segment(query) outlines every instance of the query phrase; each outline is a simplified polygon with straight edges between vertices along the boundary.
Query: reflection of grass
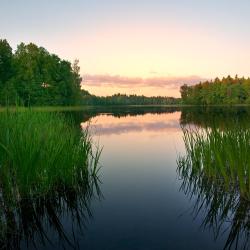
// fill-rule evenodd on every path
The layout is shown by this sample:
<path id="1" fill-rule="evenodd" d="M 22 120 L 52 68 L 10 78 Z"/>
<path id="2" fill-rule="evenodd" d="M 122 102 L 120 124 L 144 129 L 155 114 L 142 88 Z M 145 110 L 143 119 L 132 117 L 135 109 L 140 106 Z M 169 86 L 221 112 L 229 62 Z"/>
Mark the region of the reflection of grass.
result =
<path id="1" fill-rule="evenodd" d="M 56 249 L 58 248 L 62 249 L 77 248 L 78 241 L 77 236 L 84 234 L 84 230 L 89 219 L 92 216 L 90 204 L 92 199 L 97 195 L 97 199 L 100 195 L 98 183 L 94 177 L 88 183 L 84 182 L 73 187 L 66 186 L 63 184 L 53 189 L 48 193 L 32 199 L 28 197 L 19 199 L 17 199 L 14 206 L 9 206 L 3 198 L 1 199 L 0 222 L 0 249 L 21 249 L 21 244 L 31 248 L 39 249 L 39 246 L 47 247 L 50 245 Z M 69 221 L 65 225 L 65 219 Z M 58 240 L 54 240 L 56 236 Z"/>
<path id="2" fill-rule="evenodd" d="M 249 153 L 250 145 L 250 130 L 237 129 L 221 131 L 217 129 L 198 130 L 189 128 L 183 128 L 186 151 L 186 156 L 178 158 L 178 173 L 182 180 L 182 184 L 181 189 L 191 197 L 196 197 L 196 202 L 194 208 L 195 217 L 202 211 L 206 211 L 202 226 L 212 229 L 216 238 L 222 233 L 226 226 L 229 231 L 228 237 L 225 243 L 225 249 L 229 249 L 233 247 L 246 249 L 248 246 L 248 240 L 250 235 L 249 214 L 250 208 L 249 177 L 250 157 Z"/>
<path id="3" fill-rule="evenodd" d="M 233 186 L 238 189 L 242 197 L 248 200 L 250 199 L 250 129 L 244 129 L 238 128 L 222 131 L 218 129 L 213 129 L 199 130 L 183 128 L 184 134 L 184 140 L 187 152 L 187 157 L 182 159 L 182 160 L 186 161 L 186 165 L 192 166 L 193 171 L 199 174 L 203 174 L 216 180 L 224 184 L 224 188 L 227 189 Z"/>
<path id="4" fill-rule="evenodd" d="M 39 227 L 39 215 L 45 214 L 45 209 L 49 217 L 55 219 L 54 210 L 60 210 L 64 204 L 72 206 L 76 209 L 77 196 L 78 192 L 84 196 L 83 200 L 88 199 L 93 188 L 93 184 L 96 184 L 98 168 L 97 164 L 100 154 L 99 150 L 94 154 L 92 148 L 92 143 L 88 131 L 79 131 L 68 121 L 59 114 L 51 113 L 26 111 L 22 112 L 7 112 L 0 114 L 0 210 L 1 233 L 0 237 L 4 238 L 13 228 L 14 232 L 18 226 L 26 233 L 32 233 L 25 230 L 28 223 L 26 213 L 29 209 L 29 219 L 37 223 L 35 227 Z"/>
<path id="5" fill-rule="evenodd" d="M 224 244 L 224 249 L 248 249 L 249 245 L 250 230 L 250 226 L 249 222 L 250 218 L 250 204 L 248 201 L 241 197 L 237 189 L 232 186 L 225 192 L 224 186 L 219 184 L 217 180 L 198 173 L 194 170 L 187 167 L 186 162 L 182 161 L 178 161 L 178 172 L 179 176 L 182 180 L 181 190 L 191 198 L 195 198 L 195 204 L 192 211 L 195 218 L 200 214 L 203 218 L 201 227 L 211 229 L 216 239 L 226 234 L 226 230 L 229 233 Z"/>

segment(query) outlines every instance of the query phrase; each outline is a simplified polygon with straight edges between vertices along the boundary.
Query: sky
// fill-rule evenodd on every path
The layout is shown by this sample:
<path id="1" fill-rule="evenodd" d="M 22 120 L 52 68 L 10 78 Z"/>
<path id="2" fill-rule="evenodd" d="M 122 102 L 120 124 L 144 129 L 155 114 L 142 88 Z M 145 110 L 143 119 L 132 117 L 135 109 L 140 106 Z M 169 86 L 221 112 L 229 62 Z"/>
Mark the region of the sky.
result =
<path id="1" fill-rule="evenodd" d="M 80 60 L 81 74 L 83 78 L 83 88 L 97 95 L 109 95 L 117 93 L 171 96 L 179 96 L 179 87 L 184 84 L 194 84 L 204 80 L 231 75 L 250 76 L 250 0 L 88 0 L 0 0 L 0 38 L 6 38 L 14 49 L 21 42 L 27 43 L 32 42 L 65 59 L 72 61 L 77 58 Z"/>

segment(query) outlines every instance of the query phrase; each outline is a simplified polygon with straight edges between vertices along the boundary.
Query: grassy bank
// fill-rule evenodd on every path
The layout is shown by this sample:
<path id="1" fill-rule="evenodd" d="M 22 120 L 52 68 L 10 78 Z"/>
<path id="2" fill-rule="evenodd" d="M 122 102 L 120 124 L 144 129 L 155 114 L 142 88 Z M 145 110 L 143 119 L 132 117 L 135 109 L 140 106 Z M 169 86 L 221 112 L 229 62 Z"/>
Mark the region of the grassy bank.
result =
<path id="1" fill-rule="evenodd" d="M 11 111 L 17 112 L 28 111 L 48 112 L 56 112 L 73 111 L 80 111 L 87 110 L 91 108 L 91 106 L 35 106 L 31 107 L 17 106 L 11 106 L 7 107 L 1 106 L 0 108 L 0 112 Z"/>

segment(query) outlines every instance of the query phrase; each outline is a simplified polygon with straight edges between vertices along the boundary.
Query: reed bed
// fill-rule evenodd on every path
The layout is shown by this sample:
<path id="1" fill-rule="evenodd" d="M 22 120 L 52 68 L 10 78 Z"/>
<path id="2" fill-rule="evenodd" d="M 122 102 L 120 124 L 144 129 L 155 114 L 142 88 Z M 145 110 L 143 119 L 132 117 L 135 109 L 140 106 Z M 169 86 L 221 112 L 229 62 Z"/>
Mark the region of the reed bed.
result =
<path id="1" fill-rule="evenodd" d="M 47 193 L 53 188 L 62 184 L 72 186 L 76 185 L 78 182 L 87 181 L 90 175 L 96 175 L 97 169 L 97 162 L 100 154 L 99 150 L 94 157 L 91 139 L 87 130 L 83 131 L 78 130 L 60 114 L 26 111 L 28 112 L 6 112 L 0 115 L 0 175 L 2 188 L 10 195 L 13 195 L 13 187 L 15 187 L 18 196 L 32 193 L 37 195 Z"/>
<path id="2" fill-rule="evenodd" d="M 249 245 L 250 225 L 249 227 L 250 189 L 250 128 L 238 126 L 222 130 L 218 128 L 200 128 L 188 126 L 183 128 L 183 136 L 186 152 L 184 156 L 179 156 L 177 161 L 178 167 L 177 169 L 178 175 L 182 181 L 181 189 L 191 198 L 195 199 L 193 213 L 195 217 L 199 214 L 203 212 L 204 219 L 202 223 L 202 227 L 211 229 L 214 233 L 215 239 L 228 230 L 228 236 L 223 249 L 230 249 L 234 248 L 244 249 L 248 249 Z"/>
<path id="3" fill-rule="evenodd" d="M 89 202 L 95 191 L 99 192 L 98 185 L 98 172 L 99 168 L 98 163 L 101 152 L 98 148 L 94 148 L 92 140 L 87 129 L 82 131 L 78 128 L 61 114 L 57 113 L 36 112 L 29 110 L 20 112 L 8 110 L 0 114 L 0 223 L 1 227 L 0 234 L 0 242 L 5 242 L 7 247 L 15 249 L 18 245 L 22 236 L 29 239 L 35 231 L 43 232 L 41 225 L 43 218 L 49 218 L 50 226 L 58 222 L 55 210 L 59 216 L 62 211 L 61 207 L 68 207 L 67 211 L 80 211 L 85 210 L 89 211 Z M 56 225 L 56 227 L 61 227 L 61 225 Z M 29 210 L 28 214 L 25 212 Z"/>
<path id="4" fill-rule="evenodd" d="M 194 175 L 205 175 L 206 177 L 215 179 L 226 191 L 233 187 L 238 190 L 241 196 L 247 200 L 250 200 L 250 128 L 244 128 L 236 127 L 232 129 L 222 130 L 215 128 L 200 129 L 187 127 L 183 127 L 183 135 L 186 151 L 186 156 L 178 159 L 180 165 L 186 166 L 187 169 Z"/>

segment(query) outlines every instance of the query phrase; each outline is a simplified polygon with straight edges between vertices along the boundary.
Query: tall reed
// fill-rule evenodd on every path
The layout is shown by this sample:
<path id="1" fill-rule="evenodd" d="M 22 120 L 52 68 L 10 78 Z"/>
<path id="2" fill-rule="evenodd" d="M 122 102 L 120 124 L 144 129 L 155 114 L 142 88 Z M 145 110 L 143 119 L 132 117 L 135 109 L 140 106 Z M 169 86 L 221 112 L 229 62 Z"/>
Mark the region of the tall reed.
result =
<path id="1" fill-rule="evenodd" d="M 248 249 L 249 245 L 250 225 L 249 227 L 250 189 L 250 128 L 238 126 L 222 130 L 218 128 L 207 128 L 203 129 L 189 126 L 190 127 L 183 127 L 183 136 L 186 152 L 184 156 L 179 156 L 177 162 L 178 166 L 177 170 L 179 176 L 182 180 L 182 184 L 181 189 L 192 198 L 196 199 L 195 205 L 193 211 L 196 217 L 202 211 L 206 213 L 201 226 L 210 228 L 214 233 L 215 238 L 224 233 L 224 230 L 229 231 L 227 239 L 224 246 L 224 249 L 240 248 L 244 249 Z"/>
<path id="2" fill-rule="evenodd" d="M 0 242 L 5 242 L 8 249 L 11 245 L 15 249 L 20 241 L 8 242 L 8 239 L 13 239 L 10 235 L 21 238 L 21 235 L 26 235 L 26 238 L 30 238 L 32 231 L 39 231 L 40 235 L 44 236 L 44 231 L 41 226 L 45 217 L 50 220 L 50 224 L 59 223 L 57 213 L 61 214 L 63 210 L 62 207 L 66 207 L 67 211 L 81 211 L 87 209 L 89 212 L 89 201 L 94 194 L 94 190 L 99 191 L 97 183 L 98 177 L 98 162 L 101 152 L 98 148 L 94 150 L 92 141 L 87 129 L 83 131 L 75 127 L 73 123 L 60 114 L 56 113 L 36 112 L 30 110 L 20 112 L 8 111 L 0 113 L 0 228 Z M 62 225 L 54 225 L 58 228 Z M 30 211 L 27 215 L 25 211 Z M 59 230 L 60 235 L 63 232 Z"/>
<path id="3" fill-rule="evenodd" d="M 222 130 L 215 128 L 200 129 L 183 127 L 184 140 L 186 151 L 186 157 L 179 157 L 179 161 L 185 162 L 185 166 L 187 166 L 192 173 L 199 175 L 205 175 L 208 177 L 215 179 L 223 185 L 225 189 L 229 189 L 232 186 L 237 189 L 243 198 L 250 201 L 250 129 L 237 127 L 230 129 Z"/>

